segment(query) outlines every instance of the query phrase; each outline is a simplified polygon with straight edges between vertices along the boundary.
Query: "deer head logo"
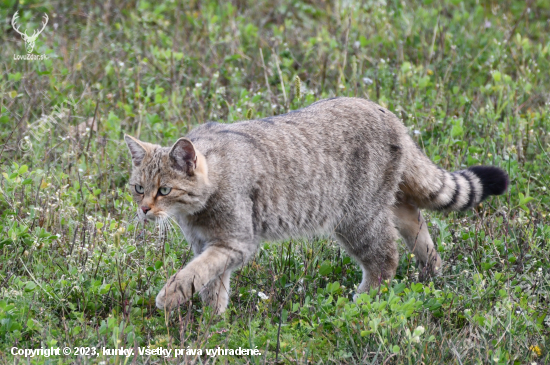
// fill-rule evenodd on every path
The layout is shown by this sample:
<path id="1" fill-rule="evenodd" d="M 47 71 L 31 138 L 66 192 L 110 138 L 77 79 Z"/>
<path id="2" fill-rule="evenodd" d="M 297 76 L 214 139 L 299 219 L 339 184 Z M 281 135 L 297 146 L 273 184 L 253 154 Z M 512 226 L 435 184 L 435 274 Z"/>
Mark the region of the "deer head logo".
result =
<path id="1" fill-rule="evenodd" d="M 26 44 L 27 53 L 31 53 L 34 49 L 35 43 L 38 37 L 42 32 L 45 28 L 49 19 L 47 15 L 48 14 L 44 14 L 43 26 L 38 32 L 34 30 L 32 35 L 30 36 L 26 34 L 26 30 L 22 33 L 18 28 L 15 20 L 19 17 L 17 11 L 12 18 L 12 25 L 15 31 L 21 35 L 23 40 Z"/>

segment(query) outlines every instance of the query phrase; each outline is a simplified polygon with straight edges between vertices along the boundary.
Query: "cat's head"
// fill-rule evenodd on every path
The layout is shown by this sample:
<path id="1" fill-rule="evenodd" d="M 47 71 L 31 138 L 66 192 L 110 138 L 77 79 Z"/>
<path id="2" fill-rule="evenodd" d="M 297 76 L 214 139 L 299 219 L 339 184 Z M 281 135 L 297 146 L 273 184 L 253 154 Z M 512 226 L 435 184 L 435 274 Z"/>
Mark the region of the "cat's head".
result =
<path id="1" fill-rule="evenodd" d="M 181 214 L 186 215 L 195 213 L 204 207 L 209 197 L 211 184 L 208 179 L 208 169 L 205 157 L 197 150 L 189 139 L 181 138 L 171 147 L 165 147 L 141 141 L 125 134 L 125 140 L 132 157 L 133 168 L 129 182 L 130 188 L 138 205 L 138 217 L 142 220 L 162 221 L 169 216 L 173 217 Z"/>

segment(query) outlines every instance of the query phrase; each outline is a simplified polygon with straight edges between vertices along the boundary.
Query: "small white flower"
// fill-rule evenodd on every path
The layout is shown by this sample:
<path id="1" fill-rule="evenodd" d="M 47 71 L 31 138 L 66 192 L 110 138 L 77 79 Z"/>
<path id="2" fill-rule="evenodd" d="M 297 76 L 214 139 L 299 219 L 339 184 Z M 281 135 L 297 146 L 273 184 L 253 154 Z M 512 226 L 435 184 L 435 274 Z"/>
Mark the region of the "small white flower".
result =
<path id="1" fill-rule="evenodd" d="M 238 113 L 242 112 L 242 109 L 241 108 L 237 108 L 237 112 L 240 112 Z"/>
<path id="2" fill-rule="evenodd" d="M 367 77 L 365 77 L 362 79 L 364 83 L 368 85 L 373 84 L 373 80 Z"/>
<path id="3" fill-rule="evenodd" d="M 359 48 L 361 45 L 361 43 L 359 41 L 355 41 L 354 44 L 355 48 Z"/>
<path id="4" fill-rule="evenodd" d="M 418 135 L 422 133 L 418 130 L 414 130 L 413 134 L 414 133 L 416 135 Z"/>
<path id="5" fill-rule="evenodd" d="M 265 294 L 262 292 L 258 292 L 258 296 L 261 298 L 259 299 L 266 300 L 270 298 Z"/>
<path id="6" fill-rule="evenodd" d="M 202 83 L 197 83 L 196 82 L 195 87 L 199 88 L 202 87 Z"/>

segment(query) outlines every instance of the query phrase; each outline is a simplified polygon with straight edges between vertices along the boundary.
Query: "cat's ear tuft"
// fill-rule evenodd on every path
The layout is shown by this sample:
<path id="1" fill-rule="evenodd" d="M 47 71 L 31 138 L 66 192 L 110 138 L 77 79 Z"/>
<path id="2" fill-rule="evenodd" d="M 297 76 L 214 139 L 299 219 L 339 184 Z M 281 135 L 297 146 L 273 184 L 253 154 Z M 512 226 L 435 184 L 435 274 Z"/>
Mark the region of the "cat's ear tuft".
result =
<path id="1" fill-rule="evenodd" d="M 173 146 L 169 154 L 171 160 L 172 160 L 174 167 L 182 171 L 186 172 L 189 176 L 193 176 L 196 168 L 197 160 L 197 155 L 194 147 L 192 143 L 189 139 L 185 138 L 180 138 Z"/>
<path id="2" fill-rule="evenodd" d="M 135 166 L 139 166 L 143 160 L 147 152 L 147 150 L 144 143 L 135 138 L 125 134 L 124 138 L 126 143 L 131 154 L 133 163 Z"/>

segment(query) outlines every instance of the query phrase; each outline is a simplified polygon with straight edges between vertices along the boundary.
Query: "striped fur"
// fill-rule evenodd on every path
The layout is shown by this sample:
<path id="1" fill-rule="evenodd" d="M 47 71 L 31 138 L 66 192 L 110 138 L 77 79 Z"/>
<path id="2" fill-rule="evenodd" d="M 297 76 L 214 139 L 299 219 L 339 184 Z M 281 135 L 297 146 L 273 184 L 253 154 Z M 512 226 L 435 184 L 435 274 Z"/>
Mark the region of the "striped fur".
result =
<path id="1" fill-rule="evenodd" d="M 411 139 L 405 126 L 389 111 L 372 102 L 356 98 L 334 98 L 317 102 L 306 108 L 278 116 L 230 124 L 208 123 L 197 127 L 185 138 L 181 138 L 171 147 L 161 147 L 126 136 L 126 141 L 133 159 L 130 187 L 139 206 L 138 217 L 165 226 L 174 220 L 181 227 L 196 256 L 191 262 L 172 276 L 157 296 L 156 303 L 159 308 L 170 309 L 186 301 L 196 292 L 219 312 L 223 312 L 228 304 L 231 272 L 246 263 L 253 255 L 262 240 L 278 240 L 332 234 L 361 267 L 364 277 L 356 289 L 359 294 L 394 276 L 398 262 L 396 239 L 399 233 L 420 264 L 436 271 L 442 264 L 419 208 L 442 210 L 463 210 L 474 206 L 489 195 L 498 195 L 505 191 L 508 179 L 505 173 L 498 168 L 481 166 L 450 173 L 434 165 Z M 160 194 L 161 189 L 171 188 L 170 194 Z"/>
<path id="2" fill-rule="evenodd" d="M 462 211 L 472 208 L 491 195 L 500 195 L 506 191 L 508 184 L 508 176 L 502 169 L 491 166 L 477 166 L 454 172 L 449 172 L 436 166 L 410 139 L 404 139 L 411 153 L 405 157 L 407 167 L 404 172 L 400 188 L 408 199 L 420 208 L 442 211 Z"/>

